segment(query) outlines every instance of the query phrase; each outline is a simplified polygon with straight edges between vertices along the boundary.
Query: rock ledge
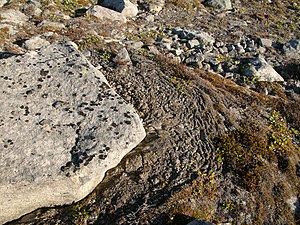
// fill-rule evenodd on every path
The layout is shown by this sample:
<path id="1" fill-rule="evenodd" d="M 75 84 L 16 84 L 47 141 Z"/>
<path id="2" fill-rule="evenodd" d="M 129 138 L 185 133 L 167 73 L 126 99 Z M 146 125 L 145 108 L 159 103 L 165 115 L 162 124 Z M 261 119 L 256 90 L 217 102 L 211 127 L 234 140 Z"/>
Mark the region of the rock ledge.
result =
<path id="1" fill-rule="evenodd" d="M 0 67 L 3 72 L 0 78 L 0 101 L 1 105 L 0 114 L 0 134 L 1 138 L 0 151 L 0 201 L 0 224 L 17 218 L 38 208 L 70 203 L 80 200 L 92 191 L 103 178 L 106 171 L 118 164 L 125 154 L 131 150 L 146 136 L 141 121 L 131 105 L 129 105 L 111 89 L 103 75 L 89 63 L 72 42 L 60 42 L 43 48 L 38 51 L 33 51 L 21 56 L 13 56 L 9 58 L 0 60 Z"/>

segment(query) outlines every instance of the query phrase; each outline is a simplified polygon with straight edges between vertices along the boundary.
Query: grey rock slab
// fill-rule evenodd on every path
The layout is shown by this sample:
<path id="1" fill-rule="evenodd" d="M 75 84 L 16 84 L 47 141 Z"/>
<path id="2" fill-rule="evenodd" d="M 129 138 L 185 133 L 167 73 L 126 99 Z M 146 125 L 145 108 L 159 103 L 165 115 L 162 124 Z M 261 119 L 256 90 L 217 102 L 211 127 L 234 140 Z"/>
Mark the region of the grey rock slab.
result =
<path id="1" fill-rule="evenodd" d="M 124 16 L 129 18 L 131 17 L 135 17 L 138 13 L 138 9 L 137 4 L 134 4 L 132 3 L 128 0 L 99 0 L 98 3 L 100 5 L 116 11 L 121 13 Z"/>
<path id="2" fill-rule="evenodd" d="M 63 23 L 48 21 L 45 20 L 38 24 L 38 27 L 46 27 L 51 28 L 56 30 L 60 30 L 65 28 L 65 25 Z"/>
<path id="3" fill-rule="evenodd" d="M 9 9 L 5 9 L 7 10 L 0 10 L 0 23 L 7 23 L 17 25 L 22 25 L 26 22 L 28 21 L 28 17 L 24 14 L 21 12 L 17 10 Z"/>
<path id="4" fill-rule="evenodd" d="M 277 73 L 274 69 L 263 57 L 259 56 L 259 57 L 250 60 L 250 61 L 246 67 L 244 73 L 244 75 L 257 78 L 258 81 L 264 81 L 271 82 L 280 81 L 284 81 L 284 80 L 281 75 Z"/>
<path id="5" fill-rule="evenodd" d="M 289 58 L 296 59 L 300 59 L 300 40 L 294 39 L 292 40 L 291 40 L 284 45 L 283 48 L 284 55 L 288 57 Z"/>
<path id="6" fill-rule="evenodd" d="M 17 218 L 38 208 L 72 203 L 83 198 L 91 192 L 102 180 L 106 171 L 118 164 L 125 154 L 134 148 L 146 136 L 141 120 L 131 105 L 127 104 L 116 92 L 111 89 L 104 76 L 88 62 L 86 58 L 77 50 L 75 44 L 71 42 L 60 42 L 25 54 L 0 60 L 1 79 L 0 86 L 0 138 L 0 224 Z"/>
<path id="7" fill-rule="evenodd" d="M 0 7 L 3 7 L 8 1 L 9 0 L 0 0 Z"/>
<path id="8" fill-rule="evenodd" d="M 232 8 L 232 4 L 231 0 L 209 0 L 205 2 L 206 5 L 217 9 L 220 10 L 231 10 Z"/>
<path id="9" fill-rule="evenodd" d="M 24 47 L 29 50 L 35 50 L 41 48 L 45 46 L 50 45 L 50 44 L 47 40 L 43 39 L 38 36 L 35 36 L 25 41 L 25 43 Z"/>
<path id="10" fill-rule="evenodd" d="M 187 46 L 189 49 L 194 48 L 194 47 L 199 45 L 200 44 L 198 40 L 196 39 L 192 39 L 194 40 L 190 40 L 187 42 Z"/>
<path id="11" fill-rule="evenodd" d="M 97 5 L 93 6 L 91 6 L 87 11 L 86 13 L 87 15 L 96 17 L 96 18 L 104 20 L 104 19 L 108 20 L 119 21 L 125 23 L 127 22 L 126 17 L 120 13 L 110 9 Z"/>
<path id="12" fill-rule="evenodd" d="M 260 37 L 259 42 L 262 47 L 272 47 L 273 45 L 273 41 L 274 40 L 265 38 L 261 38 Z"/>
<path id="13" fill-rule="evenodd" d="M 214 42 L 215 44 L 215 39 L 209 34 L 203 31 L 198 32 L 195 36 L 197 40 L 198 38 L 198 40 L 202 46 L 213 46 Z"/>

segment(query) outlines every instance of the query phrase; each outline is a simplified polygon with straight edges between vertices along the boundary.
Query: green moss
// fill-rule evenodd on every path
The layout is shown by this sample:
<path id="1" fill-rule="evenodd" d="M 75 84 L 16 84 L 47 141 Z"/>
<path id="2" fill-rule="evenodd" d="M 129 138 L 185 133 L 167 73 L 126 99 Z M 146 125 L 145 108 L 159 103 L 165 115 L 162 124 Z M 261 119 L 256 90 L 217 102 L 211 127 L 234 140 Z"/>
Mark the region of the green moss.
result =
<path id="1" fill-rule="evenodd" d="M 80 39 L 75 41 L 78 46 L 80 50 L 86 49 L 98 44 L 103 43 L 103 41 L 98 37 L 94 35 L 90 34 L 86 34 Z"/>
<path id="2" fill-rule="evenodd" d="M 185 187 L 180 191 L 176 193 L 170 198 L 168 202 L 166 211 L 168 212 L 170 220 L 170 224 L 178 224 L 178 220 L 179 218 L 175 215 L 183 215 L 195 218 L 210 220 L 212 219 L 213 215 L 217 208 L 217 185 L 215 175 L 214 173 L 208 174 L 197 171 L 198 178 L 192 182 L 192 184 Z"/>
<path id="3" fill-rule="evenodd" d="M 278 112 L 274 111 L 269 119 L 268 126 L 262 124 L 258 124 L 252 121 L 246 121 L 242 122 L 240 128 L 220 137 L 217 141 L 217 151 L 218 161 L 223 163 L 224 172 L 230 172 L 239 177 L 238 184 L 250 191 L 254 190 L 261 182 L 264 168 L 267 162 L 272 162 L 278 164 L 278 167 L 281 167 L 281 161 L 286 158 L 295 151 L 298 151 L 298 147 L 293 144 L 292 137 L 299 134 L 298 130 L 288 128 L 285 119 Z"/>

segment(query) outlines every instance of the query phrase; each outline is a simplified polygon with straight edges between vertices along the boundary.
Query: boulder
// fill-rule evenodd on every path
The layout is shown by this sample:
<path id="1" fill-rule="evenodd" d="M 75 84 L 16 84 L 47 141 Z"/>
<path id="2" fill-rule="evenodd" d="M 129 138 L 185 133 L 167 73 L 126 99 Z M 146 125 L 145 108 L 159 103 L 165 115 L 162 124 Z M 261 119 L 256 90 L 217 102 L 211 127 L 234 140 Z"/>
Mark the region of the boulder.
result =
<path id="1" fill-rule="evenodd" d="M 231 0 L 209 0 L 205 2 L 206 5 L 214 8 L 220 10 L 230 10 L 232 9 L 232 5 Z"/>
<path id="2" fill-rule="evenodd" d="M 0 10 L 0 23 L 7 23 L 15 25 L 22 25 L 26 22 L 28 21 L 28 17 L 20 11 L 11 9 L 6 9 L 8 10 Z"/>
<path id="3" fill-rule="evenodd" d="M 9 0 L 0 0 L 0 7 L 3 7 L 8 1 Z"/>
<path id="4" fill-rule="evenodd" d="M 88 62 L 86 58 L 77 50 L 73 42 L 60 42 L 20 56 L 13 56 L 0 60 L 0 68 L 2 72 L 0 78 L 0 101 L 1 105 L 0 114 L 0 202 L 0 224 L 17 218 L 38 208 L 72 203 L 85 197 L 101 182 L 107 170 L 117 165 L 123 157 L 139 143 L 146 135 L 141 121 L 134 109 L 112 90 L 104 76 Z"/>
<path id="5" fill-rule="evenodd" d="M 283 47 L 283 51 L 285 56 L 292 59 L 300 59 L 300 40 L 294 39 L 286 43 Z"/>
<path id="6" fill-rule="evenodd" d="M 97 5 L 93 6 L 91 6 L 87 11 L 86 13 L 87 15 L 96 17 L 100 19 L 107 19 L 115 21 L 118 21 L 126 23 L 127 21 L 125 17 L 125 16 L 120 13 L 110 9 Z"/>
<path id="7" fill-rule="evenodd" d="M 50 44 L 47 40 L 43 39 L 38 36 L 35 36 L 25 41 L 25 43 L 24 47 L 29 50 L 35 50 L 41 48 L 45 46 L 50 45 Z"/>
<path id="8" fill-rule="evenodd" d="M 50 21 L 45 20 L 43 21 L 42 22 L 38 24 L 38 28 L 39 27 L 51 28 L 51 30 L 61 30 L 65 28 L 65 25 L 63 23 Z"/>
<path id="9" fill-rule="evenodd" d="M 102 6 L 116 11 L 121 13 L 124 16 L 129 18 L 131 17 L 135 17 L 138 13 L 138 9 L 137 5 L 132 3 L 128 0 L 99 0 L 98 3 L 98 4 Z"/>
<path id="10" fill-rule="evenodd" d="M 267 61 L 262 57 L 260 56 L 249 60 L 251 61 L 249 61 L 244 67 L 244 69 L 242 69 L 243 74 L 249 77 L 254 77 L 258 80 L 256 81 L 265 81 L 269 82 L 280 81 L 284 81 L 284 80 L 281 75 L 278 74 L 271 65 L 267 63 Z"/>

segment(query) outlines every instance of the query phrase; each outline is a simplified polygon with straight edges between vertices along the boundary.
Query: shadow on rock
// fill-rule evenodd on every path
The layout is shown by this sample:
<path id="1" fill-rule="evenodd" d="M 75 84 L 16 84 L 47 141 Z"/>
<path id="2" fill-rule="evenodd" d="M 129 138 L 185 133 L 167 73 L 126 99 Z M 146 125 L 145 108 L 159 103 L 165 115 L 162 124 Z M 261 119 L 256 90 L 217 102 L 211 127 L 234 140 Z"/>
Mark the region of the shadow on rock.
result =
<path id="1" fill-rule="evenodd" d="M 294 63 L 287 64 L 273 68 L 286 80 L 291 79 L 299 80 L 300 78 L 300 62 L 292 62 Z"/>
<path id="2" fill-rule="evenodd" d="M 20 54 L 16 54 L 8 52 L 0 52 L 0 59 L 4 59 L 14 56 L 15 56 Z"/>

